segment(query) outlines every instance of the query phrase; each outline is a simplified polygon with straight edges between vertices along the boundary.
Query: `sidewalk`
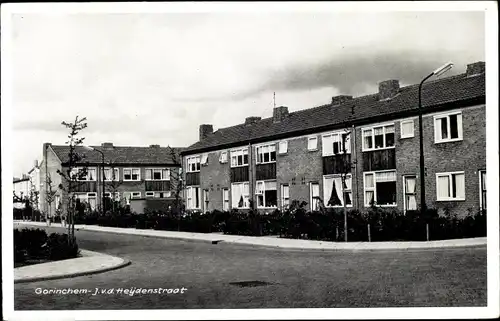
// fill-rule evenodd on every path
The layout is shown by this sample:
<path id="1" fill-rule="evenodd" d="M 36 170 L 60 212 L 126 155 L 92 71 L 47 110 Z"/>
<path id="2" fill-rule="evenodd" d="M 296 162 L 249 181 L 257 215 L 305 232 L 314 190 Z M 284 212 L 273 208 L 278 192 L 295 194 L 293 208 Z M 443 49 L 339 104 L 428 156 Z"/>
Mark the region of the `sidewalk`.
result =
<path id="1" fill-rule="evenodd" d="M 130 261 L 120 258 L 96 252 L 84 250 L 80 250 L 81 257 L 76 258 L 26 266 L 17 268 L 14 269 L 14 283 L 21 283 L 56 279 L 73 277 L 92 274 L 100 273 L 120 268 L 130 264 Z"/>
<path id="2" fill-rule="evenodd" d="M 444 248 L 456 247 L 479 246 L 487 244 L 487 237 L 421 242 L 416 241 L 398 242 L 336 242 L 290 239 L 265 236 L 260 237 L 250 236 L 229 235 L 212 233 L 211 234 L 154 230 L 144 230 L 132 228 L 126 228 L 106 227 L 94 225 L 75 225 L 75 229 L 120 234 L 125 234 L 149 237 L 154 237 L 198 241 L 212 243 L 227 243 L 251 245 L 259 247 L 267 247 L 289 249 L 341 250 L 374 250 L 407 249 Z M 46 226 L 45 222 L 32 222 L 14 221 L 14 226 L 26 225 L 35 226 Z M 51 227 L 61 227 L 60 223 L 53 223 Z"/>

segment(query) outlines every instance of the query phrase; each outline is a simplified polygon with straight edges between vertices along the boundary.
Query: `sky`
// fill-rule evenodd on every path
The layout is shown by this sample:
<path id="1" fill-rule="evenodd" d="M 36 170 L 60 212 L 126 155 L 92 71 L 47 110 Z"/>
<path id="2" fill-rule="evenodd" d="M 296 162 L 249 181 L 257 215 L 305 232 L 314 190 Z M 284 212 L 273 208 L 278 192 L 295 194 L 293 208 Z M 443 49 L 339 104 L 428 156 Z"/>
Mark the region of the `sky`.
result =
<path id="1" fill-rule="evenodd" d="M 12 109 L 13 175 L 18 176 L 29 171 L 35 159 L 42 160 L 42 143 L 65 144 L 67 132 L 60 122 L 73 120 L 76 115 L 87 118 L 88 127 L 82 132 L 87 145 L 99 145 L 103 142 L 111 142 L 116 145 L 145 146 L 156 144 L 163 146 L 189 146 L 198 140 L 199 124 L 213 124 L 216 129 L 243 123 L 246 116 L 268 117 L 272 115 L 274 91 L 277 106 L 286 105 L 291 112 L 328 103 L 333 95 L 344 94 L 358 96 L 377 92 L 379 81 L 398 78 L 402 86 L 416 83 L 439 66 L 449 61 L 456 65 L 446 76 L 464 72 L 468 63 L 485 60 L 484 14 L 480 12 L 332 12 L 193 13 L 65 14 L 13 14 L 11 24 Z"/>

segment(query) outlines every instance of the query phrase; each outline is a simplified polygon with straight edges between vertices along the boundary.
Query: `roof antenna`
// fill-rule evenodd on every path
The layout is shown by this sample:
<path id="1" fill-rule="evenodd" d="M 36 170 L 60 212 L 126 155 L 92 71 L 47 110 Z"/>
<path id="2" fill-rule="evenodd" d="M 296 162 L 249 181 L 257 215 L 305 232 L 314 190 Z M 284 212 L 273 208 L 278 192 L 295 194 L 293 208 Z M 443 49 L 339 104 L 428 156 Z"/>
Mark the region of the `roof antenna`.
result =
<path id="1" fill-rule="evenodd" d="M 274 108 L 276 108 L 275 91 L 274 93 L 273 91 L 273 100 Z"/>

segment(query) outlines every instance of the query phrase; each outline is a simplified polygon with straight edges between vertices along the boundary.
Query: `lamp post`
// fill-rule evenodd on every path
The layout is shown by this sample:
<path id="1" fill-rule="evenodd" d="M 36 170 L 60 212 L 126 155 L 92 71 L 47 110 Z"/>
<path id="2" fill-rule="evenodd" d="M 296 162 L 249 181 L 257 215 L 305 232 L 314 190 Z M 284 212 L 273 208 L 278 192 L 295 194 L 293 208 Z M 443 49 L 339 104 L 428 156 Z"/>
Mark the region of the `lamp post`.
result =
<path id="1" fill-rule="evenodd" d="M 95 151 L 100 153 L 102 157 L 101 167 L 102 171 L 102 175 L 100 175 L 102 180 L 101 203 L 102 215 L 104 215 L 105 208 L 104 207 L 105 194 L 104 191 L 105 186 L 104 173 L 104 168 L 105 164 L 104 157 L 104 153 L 101 151 L 93 147 L 89 146 L 84 146 L 86 149 Z"/>
<path id="2" fill-rule="evenodd" d="M 425 167 L 423 145 L 423 130 L 422 119 L 423 115 L 422 110 L 422 100 L 421 95 L 423 83 L 428 79 L 433 76 L 437 76 L 438 77 L 443 74 L 449 70 L 453 67 L 453 63 L 448 62 L 435 70 L 424 78 L 419 84 L 418 93 L 418 109 L 419 121 L 420 159 L 420 177 L 421 199 L 421 212 L 425 213 L 426 209 L 425 188 L 425 181 L 424 177 L 425 173 Z"/>

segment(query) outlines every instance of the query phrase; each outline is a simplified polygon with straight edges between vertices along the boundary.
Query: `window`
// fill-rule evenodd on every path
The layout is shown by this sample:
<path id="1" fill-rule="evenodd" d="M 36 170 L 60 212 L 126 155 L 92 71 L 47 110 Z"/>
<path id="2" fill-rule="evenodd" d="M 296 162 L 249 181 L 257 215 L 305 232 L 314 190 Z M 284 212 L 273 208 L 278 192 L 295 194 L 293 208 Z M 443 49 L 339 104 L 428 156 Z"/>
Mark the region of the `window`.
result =
<path id="1" fill-rule="evenodd" d="M 465 200 L 465 177 L 464 172 L 452 172 L 448 173 L 436 173 L 436 181 L 437 201 L 446 201 L 461 200 Z"/>
<path id="2" fill-rule="evenodd" d="M 126 204 L 129 205 L 130 203 L 131 193 L 129 192 L 123 192 L 123 199 L 124 199 Z"/>
<path id="3" fill-rule="evenodd" d="M 416 176 L 405 176 L 403 177 L 404 183 L 404 206 L 405 212 L 408 211 L 413 210 L 417 210 L 416 191 Z"/>
<path id="4" fill-rule="evenodd" d="M 311 151 L 317 150 L 317 145 L 318 141 L 317 137 L 308 137 L 308 141 L 307 148 L 310 152 Z"/>
<path id="5" fill-rule="evenodd" d="M 170 180 L 170 169 L 163 169 L 159 168 L 153 169 L 150 168 L 145 170 L 145 180 Z"/>
<path id="6" fill-rule="evenodd" d="M 153 192 L 146 192 L 146 198 L 150 197 L 154 197 L 155 195 L 155 193 Z"/>
<path id="7" fill-rule="evenodd" d="M 379 206 L 396 206 L 396 171 L 381 171 L 379 172 L 364 172 L 364 194 L 365 206 L 370 206 L 373 204 Z"/>
<path id="8" fill-rule="evenodd" d="M 227 188 L 223 188 L 222 191 L 223 207 L 223 211 L 229 211 L 229 190 Z"/>
<path id="9" fill-rule="evenodd" d="M 232 208 L 249 208 L 249 184 L 250 183 L 247 182 L 243 183 L 235 183 L 231 184 L 231 192 L 232 204 Z"/>
<path id="10" fill-rule="evenodd" d="M 479 170 L 480 184 L 480 208 L 484 210 L 487 208 L 486 195 L 486 171 L 484 170 L 480 171 Z"/>
<path id="11" fill-rule="evenodd" d="M 187 157 L 187 172 L 199 172 L 200 170 L 200 164 L 201 160 L 200 156 L 194 156 L 190 157 Z"/>
<path id="12" fill-rule="evenodd" d="M 322 136 L 322 152 L 323 156 L 330 156 L 344 153 L 344 145 L 345 147 L 346 153 L 351 153 L 350 134 L 351 133 L 339 132 L 337 133 L 326 134 Z"/>
<path id="13" fill-rule="evenodd" d="M 200 187 L 197 187 L 191 186 L 186 188 L 187 198 L 187 209 L 200 209 L 201 197 L 200 191 Z"/>
<path id="14" fill-rule="evenodd" d="M 70 174 L 70 176 L 72 180 L 81 181 L 96 181 L 96 168 L 92 167 L 90 167 L 86 168 L 86 175 L 83 175 L 85 168 L 80 168 L 76 167 L 74 168 L 73 168 Z"/>
<path id="15" fill-rule="evenodd" d="M 320 195 L 319 188 L 319 183 L 310 183 L 310 197 L 311 211 L 315 211 L 319 210 Z"/>
<path id="16" fill-rule="evenodd" d="M 126 181 L 139 181 L 140 179 L 140 169 L 136 168 L 128 168 L 123 170 L 123 180 Z"/>
<path id="17" fill-rule="evenodd" d="M 288 141 L 280 141 L 279 144 L 279 154 L 285 154 L 287 153 L 288 145 Z"/>
<path id="18" fill-rule="evenodd" d="M 247 166 L 248 164 L 248 148 L 244 148 L 244 149 L 233 150 L 229 153 L 231 153 L 231 167 Z"/>
<path id="19" fill-rule="evenodd" d="M 345 177 L 345 181 L 343 183 L 341 175 L 325 176 L 324 179 L 324 189 L 323 187 L 324 195 L 324 199 L 327 207 L 339 207 L 344 205 L 344 198 L 348 207 L 352 206 L 352 192 L 351 188 L 352 184 L 352 179 L 350 174 Z"/>
<path id="20" fill-rule="evenodd" d="M 283 184 L 281 187 L 281 202 L 282 208 L 283 210 L 289 207 L 290 203 L 289 186 L 288 184 Z"/>
<path id="21" fill-rule="evenodd" d="M 271 145 L 260 146 L 256 148 L 257 152 L 257 164 L 267 163 L 271 163 L 276 161 L 276 145 L 274 144 L 269 144 Z"/>
<path id="22" fill-rule="evenodd" d="M 378 149 L 393 148 L 395 139 L 395 128 L 393 123 L 388 125 L 377 126 L 367 129 L 363 129 L 362 133 L 363 137 L 363 151 Z"/>
<path id="23" fill-rule="evenodd" d="M 119 179 L 119 168 L 104 168 L 104 177 L 105 181 L 118 181 Z"/>
<path id="24" fill-rule="evenodd" d="M 202 154 L 200 163 L 202 164 L 200 165 L 207 165 L 208 163 L 208 154 L 206 153 L 204 154 Z"/>
<path id="25" fill-rule="evenodd" d="M 455 113 L 451 114 L 434 116 L 435 142 L 436 143 L 455 141 L 462 140 L 462 113 Z"/>
<path id="26" fill-rule="evenodd" d="M 203 190 L 204 207 L 204 212 L 210 211 L 209 210 L 209 190 L 205 189 L 206 190 Z"/>
<path id="27" fill-rule="evenodd" d="M 272 208 L 277 207 L 277 192 L 276 181 L 256 181 L 257 208 Z"/>
<path id="28" fill-rule="evenodd" d="M 409 138 L 414 137 L 414 123 L 413 119 L 409 120 L 404 120 L 400 122 L 401 136 L 401 138 Z"/>
<path id="29" fill-rule="evenodd" d="M 111 192 L 105 192 L 104 195 L 105 198 L 111 198 L 112 194 Z M 119 201 L 120 200 L 119 197 L 119 192 L 115 192 L 115 196 L 114 199 L 115 201 Z"/>
<path id="30" fill-rule="evenodd" d="M 146 192 L 146 197 L 149 198 L 166 198 L 171 196 L 171 192 L 169 191 L 164 192 L 162 191 L 160 192 L 156 191 L 150 191 Z"/>
<path id="31" fill-rule="evenodd" d="M 96 193 L 87 193 L 87 200 L 91 209 L 94 210 L 96 209 L 97 195 Z"/>
<path id="32" fill-rule="evenodd" d="M 141 192 L 132 192 L 131 195 L 131 199 L 136 199 L 141 198 Z"/>
<path id="33" fill-rule="evenodd" d="M 227 163 L 228 159 L 227 151 L 223 151 L 220 153 L 219 162 L 222 163 Z"/>

